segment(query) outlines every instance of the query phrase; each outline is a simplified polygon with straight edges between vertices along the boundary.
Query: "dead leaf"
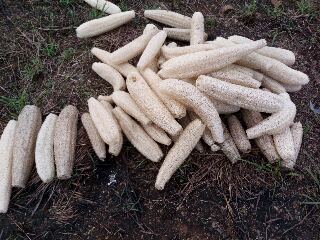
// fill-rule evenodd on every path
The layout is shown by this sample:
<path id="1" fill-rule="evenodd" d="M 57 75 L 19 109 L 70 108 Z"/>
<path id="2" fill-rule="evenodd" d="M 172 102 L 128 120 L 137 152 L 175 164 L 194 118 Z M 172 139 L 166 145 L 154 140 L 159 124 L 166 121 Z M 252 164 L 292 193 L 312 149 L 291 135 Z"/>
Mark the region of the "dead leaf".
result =
<path id="1" fill-rule="evenodd" d="M 280 0 L 271 0 L 271 2 L 273 5 L 273 6 L 277 8 L 278 7 L 281 5 L 282 5 L 282 1 Z"/>

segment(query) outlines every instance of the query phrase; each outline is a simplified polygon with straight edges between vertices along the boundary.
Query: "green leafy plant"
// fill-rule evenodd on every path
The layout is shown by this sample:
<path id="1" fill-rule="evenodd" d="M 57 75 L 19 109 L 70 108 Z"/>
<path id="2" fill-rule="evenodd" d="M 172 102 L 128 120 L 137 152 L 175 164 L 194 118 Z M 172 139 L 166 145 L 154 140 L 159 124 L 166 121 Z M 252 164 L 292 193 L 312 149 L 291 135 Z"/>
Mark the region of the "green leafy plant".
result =
<path id="1" fill-rule="evenodd" d="M 28 96 L 26 90 L 24 90 L 17 96 L 16 97 L 12 97 L 0 96 L 0 104 L 4 105 L 5 106 L 9 109 L 11 117 L 17 117 L 22 109 L 27 103 L 27 98 Z"/>

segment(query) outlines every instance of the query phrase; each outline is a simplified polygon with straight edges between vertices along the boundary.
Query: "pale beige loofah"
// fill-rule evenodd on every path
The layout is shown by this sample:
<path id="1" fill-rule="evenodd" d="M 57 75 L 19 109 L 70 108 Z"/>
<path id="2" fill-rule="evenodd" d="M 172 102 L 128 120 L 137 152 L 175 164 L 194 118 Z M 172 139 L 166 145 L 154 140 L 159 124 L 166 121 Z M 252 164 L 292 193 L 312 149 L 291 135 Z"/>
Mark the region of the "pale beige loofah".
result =
<path id="1" fill-rule="evenodd" d="M 228 124 L 228 128 L 232 137 L 232 138 L 240 152 L 245 153 L 247 153 L 251 151 L 251 146 L 250 142 L 242 125 L 238 118 L 234 115 L 230 115 L 227 120 Z"/>
<path id="2" fill-rule="evenodd" d="M 146 10 L 145 9 L 144 14 L 145 17 L 164 24 L 167 25 L 178 28 L 183 28 L 190 29 L 191 25 L 191 18 L 178 13 L 166 10 Z"/>
<path id="3" fill-rule="evenodd" d="M 158 173 L 155 185 L 156 189 L 160 190 L 164 189 L 165 184 L 167 183 L 178 168 L 180 167 L 199 141 L 203 133 L 205 126 L 199 119 L 195 119 L 185 129 L 180 136 L 168 153 Z"/>
<path id="4" fill-rule="evenodd" d="M 210 130 L 212 134 L 214 140 L 219 143 L 223 142 L 223 131 L 220 118 L 218 113 L 214 106 L 208 97 L 207 97 L 202 93 L 194 86 L 188 83 L 175 79 L 166 79 L 161 82 L 159 86 L 160 90 L 164 93 L 174 98 L 193 110 L 202 120 L 207 126 Z"/>
<path id="5" fill-rule="evenodd" d="M 205 34 L 204 27 L 204 18 L 202 13 L 200 12 L 195 12 L 192 17 L 191 21 L 190 38 L 190 45 L 195 45 L 204 43 L 204 32 Z"/>
<path id="6" fill-rule="evenodd" d="M 221 80 L 206 76 L 201 76 L 196 80 L 196 85 L 201 91 L 210 96 L 220 101 L 247 109 L 261 112 L 265 112 L 270 113 L 280 111 L 283 107 L 283 101 L 281 97 L 275 94 L 258 89 L 254 89 L 241 86 L 229 83 Z"/>

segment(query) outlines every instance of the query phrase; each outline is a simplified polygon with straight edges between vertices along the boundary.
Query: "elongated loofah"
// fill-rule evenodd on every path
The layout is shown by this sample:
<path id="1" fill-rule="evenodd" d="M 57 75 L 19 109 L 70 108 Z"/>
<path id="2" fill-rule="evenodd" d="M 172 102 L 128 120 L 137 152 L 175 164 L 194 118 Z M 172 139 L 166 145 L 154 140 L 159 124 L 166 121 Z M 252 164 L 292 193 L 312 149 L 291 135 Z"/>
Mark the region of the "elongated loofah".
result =
<path id="1" fill-rule="evenodd" d="M 144 14 L 145 17 L 156 21 L 173 27 L 181 28 L 185 28 L 189 29 L 191 26 L 191 18 L 175 12 L 164 10 L 146 10 L 145 9 Z"/>
<path id="2" fill-rule="evenodd" d="M 41 180 L 45 183 L 52 181 L 55 176 L 54 150 L 54 134 L 56 122 L 58 116 L 52 113 L 47 116 L 40 129 L 37 137 L 35 151 L 35 160 L 37 172 Z"/>
<path id="3" fill-rule="evenodd" d="M 185 116 L 186 116 L 186 109 L 183 104 L 168 96 L 162 93 L 159 88 L 159 84 L 163 81 L 162 80 L 155 72 L 148 68 L 141 72 L 141 73 L 144 78 L 150 87 L 164 104 L 173 116 L 174 118 L 178 118 L 179 119 Z"/>
<path id="4" fill-rule="evenodd" d="M 289 126 L 280 133 L 273 135 L 273 137 L 276 149 L 282 160 L 281 165 L 284 166 L 290 166 L 294 160 L 296 154 L 293 139 Z"/>
<path id="5" fill-rule="evenodd" d="M 266 46 L 262 48 L 258 50 L 257 49 L 257 53 L 268 57 L 273 58 L 289 66 L 293 65 L 295 62 L 295 56 L 293 52 L 286 49 Z M 242 43 L 249 43 L 254 41 L 248 38 L 236 35 L 234 35 L 229 37 L 228 38 L 228 39 L 234 42 L 239 44 Z"/>
<path id="6" fill-rule="evenodd" d="M 245 55 L 249 54 L 255 50 L 260 48 L 266 45 L 266 40 L 259 40 L 254 43 L 238 45 L 230 47 L 226 47 L 214 50 L 200 52 L 183 55 L 169 60 L 163 64 L 161 69 L 158 74 L 163 78 L 189 78 L 212 72 L 220 69 L 230 64 L 235 62 Z"/>
<path id="7" fill-rule="evenodd" d="M 13 148 L 16 126 L 16 121 L 14 120 L 9 121 L 2 134 L 0 140 L 0 157 L 1 161 L 0 168 L 0 177 L 1 175 L 0 182 L 0 213 L 5 213 L 7 212 L 10 200 L 12 188 L 12 170 L 13 152 Z"/>
<path id="8" fill-rule="evenodd" d="M 209 76 L 226 81 L 227 82 L 247 87 L 254 88 L 258 88 L 261 86 L 261 82 L 242 72 L 237 70 L 239 68 L 234 66 L 236 66 L 237 65 L 230 65 L 226 67 L 217 71 L 210 73 Z"/>
<path id="9" fill-rule="evenodd" d="M 120 13 L 121 11 L 121 9 L 116 5 L 108 1 L 104 0 L 83 0 L 86 2 L 91 6 L 101 11 L 103 11 L 109 14 L 113 14 Z"/>
<path id="10" fill-rule="evenodd" d="M 286 92 L 286 89 L 278 82 L 273 79 L 270 78 L 266 76 L 264 76 L 262 82 L 261 86 L 266 88 L 272 92 L 278 94 Z"/>
<path id="11" fill-rule="evenodd" d="M 240 152 L 241 151 L 243 153 L 247 153 L 251 151 L 251 146 L 250 142 L 242 125 L 238 118 L 234 115 L 230 115 L 227 120 L 228 124 L 228 128 L 232 137 L 233 140 Z"/>
<path id="12" fill-rule="evenodd" d="M 73 169 L 77 136 L 77 131 L 78 111 L 76 107 L 71 105 L 68 105 L 61 111 L 56 121 L 54 133 L 54 153 L 56 169 L 57 179 L 67 179 L 71 178 L 72 173 Z"/>
<path id="13" fill-rule="evenodd" d="M 16 126 L 16 130 L 14 143 L 13 154 L 12 177 L 12 187 L 18 187 L 23 188 L 25 187 L 32 170 L 34 164 L 35 158 L 35 147 L 37 135 L 42 123 L 40 108 L 32 105 L 26 105 L 19 114 L 18 119 Z"/>
<path id="14" fill-rule="evenodd" d="M 100 136 L 103 140 L 103 141 L 109 145 L 109 153 L 115 156 L 119 155 L 122 146 L 123 140 L 121 130 L 118 123 L 116 119 L 112 113 L 112 107 L 109 103 L 109 107 L 104 100 L 103 103 L 99 101 L 92 97 L 88 101 L 88 106 L 90 115 L 94 124 L 98 131 Z"/>
<path id="15" fill-rule="evenodd" d="M 293 124 L 290 129 L 293 140 L 295 152 L 295 155 L 292 161 L 284 162 L 282 162 L 282 165 L 287 168 L 289 169 L 293 169 L 296 163 L 300 150 L 302 142 L 303 134 L 303 128 L 301 122 L 297 122 Z"/>
<path id="16" fill-rule="evenodd" d="M 254 141 L 263 154 L 267 159 L 270 163 L 274 163 L 279 160 L 280 160 L 280 156 L 279 156 L 275 147 L 273 139 L 271 135 L 264 135 L 262 136 L 254 139 Z M 263 119 L 261 113 L 254 111 L 242 109 L 242 111 L 241 109 L 243 119 L 248 128 L 252 127 L 260 123 Z"/>
<path id="17" fill-rule="evenodd" d="M 118 71 L 112 67 L 106 64 L 96 62 L 92 64 L 92 70 L 96 72 L 99 76 L 105 80 L 110 84 L 111 84 L 114 90 L 115 91 L 119 90 L 123 90 L 126 88 L 124 79 Z"/>
<path id="18" fill-rule="evenodd" d="M 77 37 L 82 38 L 86 38 L 96 36 L 114 29 L 128 22 L 134 18 L 135 17 L 135 13 L 132 9 L 132 11 L 122 12 L 114 14 L 104 17 L 96 19 L 91 20 L 82 24 L 76 29 Z"/>
<path id="19" fill-rule="evenodd" d="M 109 65 L 115 69 L 119 72 L 124 76 L 127 77 L 130 72 L 138 72 L 137 68 L 127 62 L 118 64 L 115 64 L 112 60 L 111 55 L 112 54 L 107 51 L 95 47 L 91 49 L 91 53 L 104 63 Z"/>
<path id="20" fill-rule="evenodd" d="M 151 24 L 148 24 L 145 29 L 144 33 L 140 36 L 122 47 L 111 53 L 110 57 L 114 63 L 114 64 L 118 64 L 126 62 L 142 53 L 152 37 L 157 34 L 159 30 L 158 29 L 157 27 Z"/>
<path id="21" fill-rule="evenodd" d="M 196 85 L 201 91 L 210 96 L 220 101 L 247 109 L 261 112 L 265 112 L 270 113 L 280 111 L 283 107 L 283 101 L 281 97 L 275 94 L 258 89 L 254 89 L 241 86 L 233 84 L 213 78 L 206 76 L 201 76 L 196 80 Z"/>
<path id="22" fill-rule="evenodd" d="M 205 126 L 199 119 L 195 119 L 185 129 L 180 136 L 168 153 L 158 173 L 155 185 L 156 189 L 160 190 L 164 189 L 165 184 L 167 183 L 178 168 L 182 165 L 185 160 L 189 155 L 199 141 L 203 133 Z"/>
<path id="23" fill-rule="evenodd" d="M 132 98 L 130 94 L 126 92 L 122 91 L 116 91 L 112 93 L 111 97 L 112 99 L 115 103 L 118 106 L 128 114 L 139 122 L 144 125 L 150 124 L 151 122 L 151 120 L 145 115 Z"/>
<path id="24" fill-rule="evenodd" d="M 296 108 L 295 104 L 291 101 L 289 95 L 286 93 L 281 93 L 280 96 L 282 96 L 283 106 L 281 110 L 280 111 L 273 114 L 256 125 L 246 130 L 247 135 L 249 139 L 253 139 L 262 136 L 266 134 L 270 135 L 277 134 L 283 132 L 285 128 L 289 127 L 292 124 L 296 114 Z"/>
<path id="25" fill-rule="evenodd" d="M 178 135 L 182 130 L 181 125 L 177 122 L 169 111 L 157 96 L 151 89 L 140 74 L 133 73 L 128 76 L 126 83 L 128 90 L 131 96 L 139 107 L 149 119 L 164 130 L 171 135 Z"/>
<path id="26" fill-rule="evenodd" d="M 176 40 L 190 42 L 190 35 L 191 29 L 173 28 L 163 28 L 163 30 L 167 32 L 168 39 L 169 38 L 171 38 Z M 206 40 L 208 36 L 205 32 L 204 35 L 204 40 Z"/>
<path id="27" fill-rule="evenodd" d="M 89 113 L 85 113 L 81 116 L 81 120 L 84 127 L 86 131 L 89 138 L 91 144 L 96 154 L 99 158 L 100 160 L 104 161 L 104 160 L 106 157 L 106 147 L 104 142 L 100 136 L 98 131 L 94 124 L 91 117 Z"/>
<path id="28" fill-rule="evenodd" d="M 161 48 L 164 43 L 167 36 L 166 32 L 164 31 L 160 31 L 150 39 L 150 40 L 143 52 L 137 64 L 137 68 L 140 70 L 142 70 L 146 68 L 152 61 L 157 55 L 160 51 Z"/>
<path id="29" fill-rule="evenodd" d="M 220 118 L 218 113 L 211 101 L 202 93 L 194 86 L 188 83 L 175 79 L 167 79 L 160 82 L 159 88 L 163 93 L 168 95 L 174 98 L 190 108 L 192 108 L 195 113 L 200 117 L 210 130 L 212 134 L 214 140 L 219 143 L 223 142 L 223 131 Z"/>
<path id="30" fill-rule="evenodd" d="M 190 45 L 195 45 L 204 43 L 204 18 L 202 13 L 200 12 L 195 12 L 192 17 L 191 21 L 190 38 Z"/>
<path id="31" fill-rule="evenodd" d="M 226 128 L 224 124 L 223 123 L 224 137 L 224 142 L 220 144 L 221 149 L 223 152 L 231 162 L 233 164 L 237 162 L 237 161 L 241 159 L 241 157 L 236 145 L 235 144 L 235 143 L 227 128 Z"/>
<path id="32" fill-rule="evenodd" d="M 163 156 L 163 154 L 161 150 L 155 141 L 143 130 L 141 126 L 134 121 L 130 116 L 123 111 L 120 107 L 113 108 L 113 112 L 115 116 L 119 122 L 120 125 L 122 130 L 128 139 L 137 150 L 148 159 L 154 162 L 158 162 Z"/>
<path id="33" fill-rule="evenodd" d="M 172 141 L 171 140 L 165 132 L 165 131 L 153 123 L 149 123 L 151 124 L 142 125 L 143 128 L 152 139 L 161 144 L 169 146 L 170 145 Z"/>

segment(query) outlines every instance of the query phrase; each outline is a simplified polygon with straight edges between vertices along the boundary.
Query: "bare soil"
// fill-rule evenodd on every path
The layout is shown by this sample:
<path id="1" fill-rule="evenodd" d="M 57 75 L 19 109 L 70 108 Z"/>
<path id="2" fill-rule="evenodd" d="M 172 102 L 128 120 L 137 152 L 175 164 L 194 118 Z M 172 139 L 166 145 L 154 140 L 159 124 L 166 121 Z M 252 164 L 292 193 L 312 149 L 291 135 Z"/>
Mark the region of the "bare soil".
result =
<path id="1" fill-rule="evenodd" d="M 320 156 L 319 152 L 320 124 L 319 116 L 310 109 L 310 100 L 315 106 L 320 107 L 320 43 L 319 1 L 312 1 L 310 7 L 300 3 L 309 1 L 285 1 L 276 9 L 273 4 L 280 1 L 260 1 L 255 5 L 254 1 L 156 1 L 114 1 L 124 9 L 135 9 L 138 15 L 131 23 L 103 35 L 85 40 L 76 38 L 75 28 L 89 19 L 103 15 L 83 2 L 74 0 L 32 0 L 20 1 L 0 0 L 0 133 L 9 119 L 16 118 L 24 104 L 35 104 L 41 108 L 44 116 L 51 112 L 58 113 L 67 104 L 75 104 L 83 114 L 87 110 L 86 101 L 91 96 L 111 93 L 111 87 L 91 70 L 91 64 L 97 60 L 89 52 L 93 46 L 112 51 L 139 36 L 148 20 L 143 17 L 143 9 L 161 8 L 177 11 L 190 17 L 194 11 L 200 11 L 206 16 L 206 30 L 210 39 L 220 36 L 243 35 L 253 39 L 265 38 L 270 45 L 283 47 L 294 51 L 297 57 L 295 68 L 310 75 L 310 83 L 300 91 L 291 95 L 298 108 L 297 119 L 304 124 L 304 140 L 295 171 L 289 172 L 281 169 L 277 166 L 270 166 L 255 147 L 251 153 L 243 156 L 244 160 L 232 166 L 221 152 L 213 153 L 208 150 L 202 154 L 194 151 L 163 191 L 157 191 L 154 187 L 155 178 L 161 163 L 156 164 L 146 160 L 127 141 L 119 157 L 108 156 L 105 162 L 99 161 L 93 151 L 83 128 L 79 125 L 75 172 L 71 180 L 65 181 L 55 181 L 49 184 L 42 184 L 34 171 L 26 190 L 14 189 L 9 212 L 0 216 L 0 239 L 320 239 L 320 188 L 309 172 L 318 175 L 320 183 Z M 114 176 L 116 183 L 111 181 Z"/>

